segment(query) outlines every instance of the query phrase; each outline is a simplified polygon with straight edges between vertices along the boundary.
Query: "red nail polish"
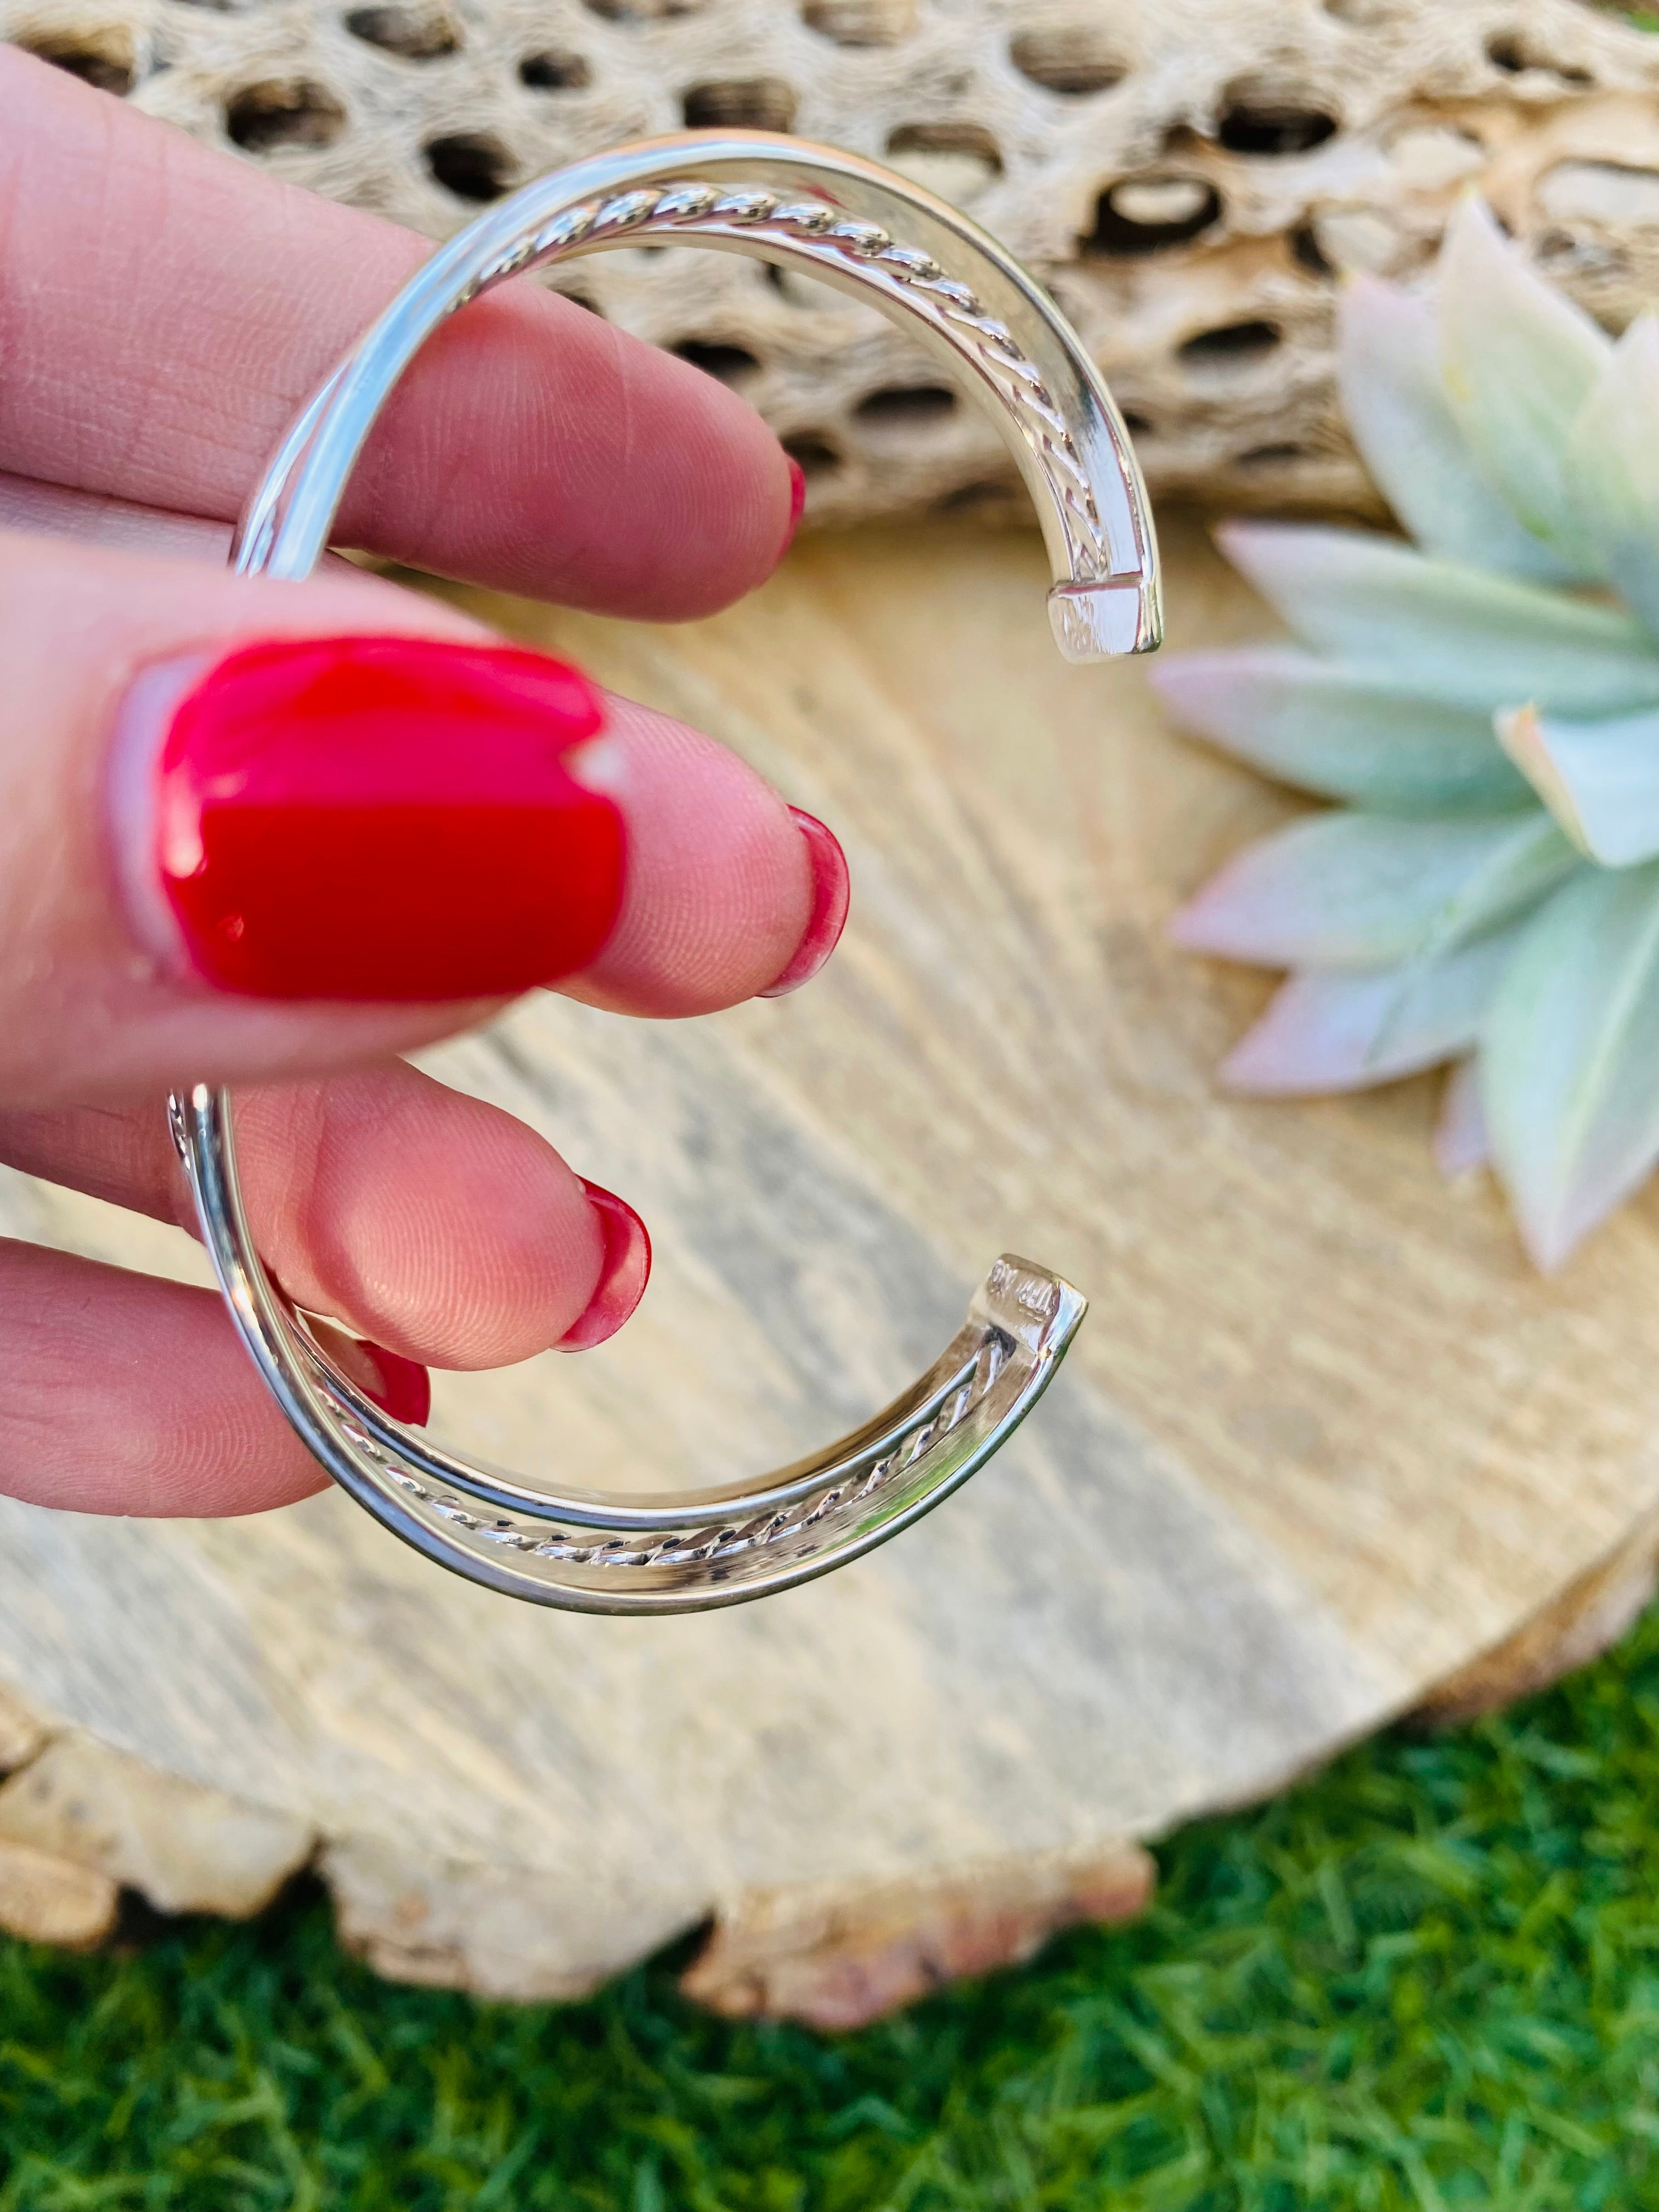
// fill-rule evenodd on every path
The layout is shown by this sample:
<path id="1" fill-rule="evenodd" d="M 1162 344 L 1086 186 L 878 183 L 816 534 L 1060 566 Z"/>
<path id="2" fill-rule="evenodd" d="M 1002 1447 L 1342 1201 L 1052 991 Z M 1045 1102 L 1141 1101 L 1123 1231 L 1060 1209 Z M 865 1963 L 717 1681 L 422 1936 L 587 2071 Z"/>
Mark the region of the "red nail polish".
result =
<path id="1" fill-rule="evenodd" d="M 602 727 L 601 698 L 580 673 L 558 661 L 519 649 L 391 636 L 268 641 L 234 652 L 210 668 L 173 710 L 156 768 L 155 840 L 161 883 L 198 972 L 222 989 L 268 999 L 425 1001 L 513 994 L 585 967 L 609 936 L 623 900 L 626 833 L 617 805 L 575 780 L 563 757 Z"/>
<path id="2" fill-rule="evenodd" d="M 360 1341 L 358 1350 L 364 1364 L 374 1370 L 376 1380 L 364 1382 L 365 1393 L 393 1419 L 413 1425 L 425 1425 L 431 1411 L 430 1375 L 423 1365 L 369 1341 Z"/>
<path id="3" fill-rule="evenodd" d="M 583 1178 L 583 1189 L 603 1225 L 605 1245 L 600 1279 L 589 1303 L 555 1347 L 563 1352 L 590 1349 L 612 1336 L 635 1312 L 648 1283 L 652 1263 L 651 1239 L 642 1219 L 627 1202 L 604 1188 Z"/>
<path id="4" fill-rule="evenodd" d="M 303 1325 L 332 1363 L 391 1418 L 416 1425 L 425 1425 L 431 1413 L 430 1376 L 423 1365 L 373 1341 L 358 1338 L 324 1316 L 306 1316 Z M 292 1317 L 300 1317 L 291 1298 L 276 1285 L 277 1294 Z"/>
<path id="5" fill-rule="evenodd" d="M 787 967 L 759 997 L 769 999 L 783 996 L 803 985 L 820 970 L 835 950 L 847 921 L 850 900 L 849 874 L 842 847 L 825 824 L 803 811 L 791 806 L 790 812 L 802 835 L 808 851 L 812 878 L 813 908 L 805 933 Z"/>
<path id="6" fill-rule="evenodd" d="M 782 552 L 787 554 L 797 534 L 803 515 L 806 495 L 806 481 L 803 467 L 791 456 L 786 456 L 790 474 L 791 493 L 790 514 Z"/>

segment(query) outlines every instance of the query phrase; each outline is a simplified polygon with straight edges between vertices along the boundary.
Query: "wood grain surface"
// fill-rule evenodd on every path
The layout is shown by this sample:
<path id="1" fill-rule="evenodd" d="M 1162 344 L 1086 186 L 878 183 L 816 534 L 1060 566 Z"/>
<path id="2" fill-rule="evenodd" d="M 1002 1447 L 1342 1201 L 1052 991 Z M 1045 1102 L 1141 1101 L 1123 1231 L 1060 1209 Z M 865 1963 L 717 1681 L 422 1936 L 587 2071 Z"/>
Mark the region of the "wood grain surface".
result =
<path id="1" fill-rule="evenodd" d="M 844 838 L 854 877 L 854 918 L 837 958 L 806 993 L 687 1024 L 631 1024 L 546 997 L 429 1063 L 543 1127 L 580 1170 L 637 1201 L 657 1238 L 657 1275 L 629 1330 L 596 1353 L 440 1383 L 435 1421 L 489 1455 L 575 1480 L 647 1487 L 720 1480 L 792 1457 L 866 1416 L 938 1352 L 988 1261 L 1008 1246 L 1060 1268 L 1093 1301 L 1068 1367 L 1024 1431 L 964 1493 L 892 1547 L 821 1584 L 729 1615 L 645 1621 L 566 1618 L 512 1604 L 439 1575 L 337 1496 L 236 1524 L 132 1524 L 0 1505 L 0 1674 L 15 1774 L 0 1790 L 0 1841 L 188 1903 L 248 1910 L 310 1851 L 335 1893 L 343 1933 L 387 1972 L 513 1995 L 574 1994 L 713 1915 L 715 1936 L 690 1981 L 708 2002 L 841 2022 L 1025 1949 L 1067 1918 L 1133 1911 L 1146 1891 L 1138 1838 L 1271 1790 L 1389 1717 L 1434 1701 L 1463 1713 L 1589 1654 L 1650 1589 L 1659 1516 L 1658 1383 L 1643 1340 L 1659 1291 L 1659 1210 L 1640 1199 L 1552 1283 L 1530 1274 L 1491 1188 L 1443 1185 L 1430 1163 L 1431 1082 L 1310 1106 L 1227 1099 L 1212 1073 L 1266 983 L 1174 952 L 1163 938 L 1171 906 L 1224 854 L 1288 802 L 1167 729 L 1140 665 L 1068 669 L 1052 653 L 1035 539 L 924 529 L 806 542 L 755 599 L 708 623 L 668 632 L 476 599 L 495 621 L 728 740 Z M 200 1274 L 184 1237 L 12 1176 L 0 1188 L 0 1226 L 139 1265 Z M 1261 632 L 1267 619 L 1188 522 L 1166 526 L 1173 647 Z M 52 1761 L 73 1776 L 76 1820 L 52 1819 Z"/>

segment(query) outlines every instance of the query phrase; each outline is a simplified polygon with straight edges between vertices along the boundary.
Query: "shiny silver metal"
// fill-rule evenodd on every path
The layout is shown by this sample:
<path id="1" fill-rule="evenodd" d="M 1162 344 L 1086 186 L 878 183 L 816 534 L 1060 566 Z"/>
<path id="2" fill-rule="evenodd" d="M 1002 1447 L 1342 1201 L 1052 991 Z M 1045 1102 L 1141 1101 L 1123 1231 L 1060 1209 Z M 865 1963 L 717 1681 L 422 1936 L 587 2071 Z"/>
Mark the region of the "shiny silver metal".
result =
<path id="1" fill-rule="evenodd" d="M 884 308 L 987 398 L 1038 508 L 1055 581 L 1048 602 L 1055 639 L 1067 659 L 1085 660 L 1154 648 L 1162 636 L 1157 549 L 1145 492 L 1121 416 L 1080 343 L 1048 298 L 1000 246 L 949 204 L 859 158 L 769 134 L 704 132 L 648 142 L 590 160 L 532 184 L 484 214 L 426 263 L 297 417 L 246 510 L 231 556 L 237 572 L 299 580 L 317 564 L 368 432 L 412 357 L 442 321 L 495 283 L 569 257 L 649 240 L 690 242 L 797 265 Z M 975 1297 L 965 1326 L 932 1370 L 872 1422 L 819 1455 L 748 1484 L 690 1493 L 629 1495 L 558 1489 L 459 1457 L 386 1415 L 334 1365 L 265 1274 L 245 1219 L 227 1094 L 202 1085 L 170 1100 L 171 1121 L 219 1282 L 252 1358 L 289 1419 L 327 1472 L 384 1524 L 438 1563 L 500 1592 L 574 1611 L 613 1613 L 695 1611 L 763 1595 L 827 1572 L 895 1534 L 963 1482 L 996 1451 L 1046 1389 L 1086 1309 L 1081 1294 L 1048 1270 L 1008 1255 L 996 1261 Z"/>

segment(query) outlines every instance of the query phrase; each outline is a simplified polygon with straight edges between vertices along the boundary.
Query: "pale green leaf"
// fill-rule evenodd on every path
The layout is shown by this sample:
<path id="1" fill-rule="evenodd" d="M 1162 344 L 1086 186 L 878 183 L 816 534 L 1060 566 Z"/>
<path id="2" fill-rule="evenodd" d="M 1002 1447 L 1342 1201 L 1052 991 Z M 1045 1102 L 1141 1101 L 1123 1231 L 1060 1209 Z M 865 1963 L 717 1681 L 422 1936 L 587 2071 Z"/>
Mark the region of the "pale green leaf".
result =
<path id="1" fill-rule="evenodd" d="M 1374 668 L 1397 685 L 1466 708 L 1492 711 L 1530 702 L 1567 714 L 1599 715 L 1659 703 L 1659 657 L 1641 626 L 1620 611 L 1527 583 L 1437 559 L 1373 532 L 1294 525 L 1232 523 L 1217 533 L 1223 549 L 1304 642 L 1356 668 Z"/>
<path id="2" fill-rule="evenodd" d="M 1295 822 L 1242 852 L 1182 909 L 1171 926 L 1174 940 L 1188 949 L 1270 966 L 1370 969 L 1415 959 L 1431 946 L 1437 957 L 1534 904 L 1580 862 L 1547 812 L 1533 808 L 1522 814 L 1419 821 L 1339 811 Z"/>
<path id="3" fill-rule="evenodd" d="M 1498 746 L 1488 711 L 1468 709 L 1415 696 L 1382 669 L 1355 671 L 1288 647 L 1266 646 L 1172 655 L 1148 672 L 1161 696 L 1184 726 L 1270 775 L 1320 795 L 1400 814 L 1492 809 L 1528 800 L 1527 782 Z"/>
<path id="4" fill-rule="evenodd" d="M 1586 1233 L 1645 1177 L 1659 1157 L 1659 862 L 1632 870 L 1582 872 L 1522 926 L 1518 947 L 1493 1000 L 1481 1034 L 1482 1096 L 1494 1161 L 1513 1201 L 1528 1250 L 1545 1270 L 1559 1266 Z"/>
<path id="5" fill-rule="evenodd" d="M 1441 1173 L 1450 1182 L 1471 1174 L 1490 1164 L 1490 1141 L 1481 1099 L 1479 1056 L 1472 1055 L 1454 1066 L 1447 1079 L 1432 1145 L 1432 1157 Z"/>
<path id="6" fill-rule="evenodd" d="M 1486 568 L 1543 580 L 1571 580 L 1575 569 L 1518 520 L 1477 460 L 1452 411 L 1441 373 L 1439 333 L 1431 301 L 1373 276 L 1356 276 L 1345 283 L 1339 304 L 1339 382 L 1346 417 L 1369 472 L 1414 541 L 1430 553 Z"/>
<path id="7" fill-rule="evenodd" d="M 1625 868 L 1659 856 L 1659 710 L 1586 722 L 1540 714 L 1529 707 L 1496 717 L 1498 738 L 1578 850 L 1607 868 Z"/>
<path id="8" fill-rule="evenodd" d="M 1594 559 L 1583 540 L 1565 479 L 1565 451 L 1575 419 L 1601 372 L 1611 343 L 1590 319 L 1531 270 L 1478 198 L 1464 201 L 1448 228 L 1437 273 L 1442 370 L 1453 416 L 1480 466 L 1526 527 L 1556 547 L 1576 568 L 1592 573 Z"/>
<path id="9" fill-rule="evenodd" d="M 1651 635 L 1659 639 L 1659 319 L 1649 314 L 1632 324 L 1612 352 L 1574 424 L 1565 459 L 1565 477 L 1583 538 L 1595 551 L 1600 571 L 1613 583 Z"/>
<path id="10" fill-rule="evenodd" d="M 1222 1078 L 1234 1090 L 1261 1095 L 1308 1096 L 1370 1087 L 1462 1055 L 1474 1046 L 1523 923 L 1491 933 L 1408 978 L 1397 969 L 1359 974 L 1312 971 L 1292 975 L 1223 1064 Z"/>

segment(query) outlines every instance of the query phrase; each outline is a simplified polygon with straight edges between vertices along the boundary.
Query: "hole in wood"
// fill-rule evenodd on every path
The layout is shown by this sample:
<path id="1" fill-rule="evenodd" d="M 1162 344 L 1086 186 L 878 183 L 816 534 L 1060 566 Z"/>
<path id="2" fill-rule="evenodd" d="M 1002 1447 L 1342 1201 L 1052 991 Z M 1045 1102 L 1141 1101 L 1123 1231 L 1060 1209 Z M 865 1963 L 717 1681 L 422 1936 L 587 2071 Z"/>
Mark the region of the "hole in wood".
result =
<path id="1" fill-rule="evenodd" d="M 700 83 L 688 89 L 683 99 L 684 120 L 688 128 L 743 128 L 787 132 L 793 125 L 797 106 L 796 94 L 788 83 L 779 78 L 765 77 Z"/>
<path id="2" fill-rule="evenodd" d="M 485 203 L 503 196 L 512 186 L 511 159 L 499 143 L 487 137 L 463 134 L 430 141 L 423 149 L 428 169 L 437 183 L 457 198 L 471 202 Z"/>
<path id="3" fill-rule="evenodd" d="M 762 283 L 793 309 L 809 312 L 844 312 L 848 302 L 833 289 L 797 270 L 775 264 L 756 264 Z"/>
<path id="4" fill-rule="evenodd" d="M 1583 221 L 1612 226 L 1659 225 L 1659 170 L 1613 162 L 1569 161 L 1557 163 L 1540 179 L 1535 190 L 1538 204 L 1547 216 L 1561 222 Z"/>
<path id="5" fill-rule="evenodd" d="M 1128 64 L 1100 24 L 1081 20 L 1073 24 L 1032 29 L 1018 34 L 1011 42 L 1008 52 L 1015 68 L 1029 79 L 1057 94 L 1076 97 L 1107 91 L 1120 83 L 1128 73 Z"/>
<path id="6" fill-rule="evenodd" d="M 1336 274 L 1335 267 L 1323 250 L 1312 224 L 1304 224 L 1290 233 L 1289 242 L 1291 257 L 1297 264 L 1312 275 L 1329 278 Z"/>
<path id="7" fill-rule="evenodd" d="M 1000 173 L 1004 164 L 995 136 L 986 126 L 969 121 L 943 120 L 902 125 L 891 131 L 884 144 L 889 155 L 922 152 L 955 153 L 972 155 Z"/>
<path id="8" fill-rule="evenodd" d="M 1495 68 L 1507 74 L 1517 74 L 1534 70 L 1554 76 L 1560 82 L 1578 87 L 1587 86 L 1595 82 L 1591 72 L 1581 67 L 1563 64 L 1533 46 L 1518 27 L 1493 33 L 1486 44 L 1486 57 Z"/>
<path id="9" fill-rule="evenodd" d="M 733 344 L 690 338 L 677 343 L 670 349 L 680 359 L 726 383 L 732 383 L 760 368 L 758 358 L 748 349 Z"/>
<path id="10" fill-rule="evenodd" d="M 137 79 L 134 52 L 124 32 L 113 29 L 95 38 L 83 35 L 75 39 L 46 39 L 17 41 L 27 52 L 101 90 L 122 98 L 131 92 Z"/>
<path id="11" fill-rule="evenodd" d="M 807 27 L 836 44 L 857 48 L 897 44 L 913 31 L 916 21 L 915 0 L 806 0 L 801 12 Z"/>
<path id="12" fill-rule="evenodd" d="M 1146 256 L 1183 244 L 1209 229 L 1222 216 L 1222 200 L 1215 187 L 1199 177 L 1124 179 L 1109 188 L 1098 199 L 1094 230 L 1079 242 L 1081 250 L 1116 257 Z"/>
<path id="13" fill-rule="evenodd" d="M 461 41 L 454 23 L 439 9 L 385 4 L 356 9 L 343 18 L 348 33 L 366 43 L 411 60 L 432 60 L 456 52 Z"/>
<path id="14" fill-rule="evenodd" d="M 1316 216 L 1310 227 L 1314 244 L 1323 260 L 1339 274 L 1355 270 L 1385 271 L 1392 268 L 1402 252 L 1402 239 L 1387 218 L 1374 210 L 1340 207 Z"/>
<path id="15" fill-rule="evenodd" d="M 1119 410 L 1124 427 L 1131 436 L 1140 437 L 1151 434 L 1154 428 L 1151 418 L 1135 410 L 1125 407 Z"/>
<path id="16" fill-rule="evenodd" d="M 340 137 L 347 120 L 344 109 L 325 88 L 309 81 L 268 82 L 251 86 L 236 94 L 226 105 L 226 128 L 233 141 L 246 150 L 257 153 L 283 145 L 326 146 Z"/>
<path id="17" fill-rule="evenodd" d="M 1441 190 L 1479 171 L 1487 159 L 1486 143 L 1470 130 L 1439 125 L 1417 125 L 1401 131 L 1388 141 L 1385 150 L 1395 176 L 1409 189 Z"/>
<path id="18" fill-rule="evenodd" d="M 951 201 L 963 202 L 1003 171 L 1002 157 L 997 141 L 988 128 L 969 121 L 942 121 L 908 124 L 895 129 L 886 139 L 884 154 L 902 173 Z"/>
<path id="19" fill-rule="evenodd" d="M 793 459 L 809 480 L 829 473 L 841 465 L 841 453 L 826 439 L 817 433 L 805 432 L 782 438 L 780 441 L 785 453 Z"/>
<path id="20" fill-rule="evenodd" d="M 860 425 L 872 428 L 908 431 L 949 417 L 957 409 L 958 395 L 952 388 L 939 386 L 883 388 L 868 395 L 854 408 L 854 416 Z"/>
<path id="21" fill-rule="evenodd" d="M 668 18 L 688 15 L 699 12 L 705 0 L 583 0 L 589 12 L 603 20 L 617 24 L 635 25 Z"/>
<path id="22" fill-rule="evenodd" d="M 933 512 L 940 516 L 955 516 L 998 510 L 1012 506 L 1018 495 L 1017 487 L 989 479 L 970 482 L 944 495 L 933 503 Z"/>
<path id="23" fill-rule="evenodd" d="M 529 55 L 520 62 L 518 73 L 520 82 L 531 89 L 550 91 L 573 90 L 586 88 L 592 80 L 589 64 L 582 55 L 567 52 L 550 51 Z"/>
<path id="24" fill-rule="evenodd" d="M 1280 441 L 1262 444 L 1249 449 L 1237 455 L 1237 466 L 1252 471 L 1283 467 L 1315 458 L 1310 449 L 1294 442 Z"/>
<path id="25" fill-rule="evenodd" d="M 1265 319 L 1253 318 L 1195 334 L 1180 345 L 1176 355 L 1184 366 L 1197 371 L 1224 370 L 1254 362 L 1271 353 L 1282 343 L 1283 333 L 1277 325 Z"/>
<path id="26" fill-rule="evenodd" d="M 1231 151 L 1255 155 L 1283 156 L 1306 152 L 1331 138 L 1338 130 L 1337 118 L 1328 112 L 1269 94 L 1239 90 L 1228 94 L 1215 132 L 1219 143 Z"/>

